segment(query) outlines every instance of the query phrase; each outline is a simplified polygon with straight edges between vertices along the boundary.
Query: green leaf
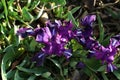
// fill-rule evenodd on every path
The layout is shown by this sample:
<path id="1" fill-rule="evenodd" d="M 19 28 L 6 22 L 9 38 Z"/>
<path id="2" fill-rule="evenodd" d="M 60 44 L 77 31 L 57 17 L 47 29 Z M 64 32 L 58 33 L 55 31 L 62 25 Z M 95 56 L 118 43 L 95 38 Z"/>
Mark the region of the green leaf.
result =
<path id="1" fill-rule="evenodd" d="M 106 67 L 106 65 L 102 65 L 104 66 L 99 66 L 101 67 L 96 70 L 101 72 L 104 71 L 105 71 Z"/>
<path id="2" fill-rule="evenodd" d="M 19 75 L 19 71 L 17 70 L 14 77 L 14 80 L 25 80 L 25 79 L 20 77 Z"/>
<path id="3" fill-rule="evenodd" d="M 66 69 L 64 69 L 64 75 L 67 76 L 68 74 L 68 68 Z"/>
<path id="4" fill-rule="evenodd" d="M 12 20 L 16 20 L 20 21 L 20 22 L 25 24 L 25 25 L 29 26 L 28 23 L 27 23 L 22 19 L 24 18 L 20 18 L 22 17 L 18 15 L 18 12 L 13 11 L 9 11 L 9 16 Z"/>
<path id="5" fill-rule="evenodd" d="M 94 71 L 92 71 L 87 67 L 82 70 L 90 77 L 91 75 L 92 77 L 93 72 Z"/>
<path id="6" fill-rule="evenodd" d="M 4 16 L 4 12 L 1 12 L 0 15 L 0 19 L 5 18 Z"/>
<path id="7" fill-rule="evenodd" d="M 7 72 L 7 77 L 8 79 L 12 78 L 15 74 L 16 70 L 9 70 L 11 71 Z"/>
<path id="8" fill-rule="evenodd" d="M 74 26 L 78 26 L 71 12 L 69 10 L 67 14 L 67 18 L 68 20 L 72 20 L 72 21 L 74 25 Z"/>
<path id="9" fill-rule="evenodd" d="M 97 14 L 97 18 L 99 27 L 100 36 L 99 34 L 99 41 L 101 44 L 104 38 L 104 31 L 105 33 L 102 21 L 99 15 L 100 14 Z"/>
<path id="10" fill-rule="evenodd" d="M 116 79 L 120 80 L 120 71 L 114 71 L 113 74 L 118 78 Z"/>
<path id="11" fill-rule="evenodd" d="M 30 11 L 34 9 L 40 4 L 40 0 L 35 0 L 31 3 L 31 7 L 29 9 Z"/>
<path id="12" fill-rule="evenodd" d="M 13 6 L 14 0 L 10 0 L 9 2 L 8 0 L 8 9 L 11 11 L 13 11 Z"/>
<path id="13" fill-rule="evenodd" d="M 5 0 L 1 0 L 2 3 L 4 7 L 4 10 L 7 23 L 8 23 L 8 11 L 7 7 L 6 2 Z"/>
<path id="14" fill-rule="evenodd" d="M 60 74 L 64 80 L 62 69 L 62 68 L 59 62 L 56 60 L 49 58 L 48 59 L 54 63 L 60 70 Z"/>
<path id="15" fill-rule="evenodd" d="M 3 5 L 1 1 L 0 4 L 0 9 L 3 9 Z"/>
<path id="16" fill-rule="evenodd" d="M 6 55 L 9 55 L 10 58 L 11 56 L 15 55 L 15 51 L 14 50 L 13 45 L 10 45 L 6 47 L 3 52 L 10 53 Z"/>
<path id="17" fill-rule="evenodd" d="M 102 73 L 102 76 L 104 80 L 109 80 L 105 74 L 106 73 Z"/>
<path id="18" fill-rule="evenodd" d="M 48 71 L 46 70 L 48 69 L 46 69 L 42 67 L 41 67 L 30 69 L 25 68 L 20 66 L 16 66 L 18 70 L 25 72 L 29 74 L 33 73 L 37 76 L 39 76 Z"/>
<path id="19" fill-rule="evenodd" d="M 35 18 L 35 20 L 39 19 L 42 15 L 43 13 L 45 4 L 43 4 L 42 8 L 39 12 Z"/>
<path id="20" fill-rule="evenodd" d="M 28 8 L 30 6 L 32 1 L 30 0 L 27 1 L 27 6 L 26 7 Z"/>
<path id="21" fill-rule="evenodd" d="M 14 58 L 15 54 L 14 49 L 12 45 L 9 45 L 9 46 L 5 48 L 3 52 L 6 52 L 4 56 L 3 57 L 1 65 L 1 72 L 2 78 L 3 80 L 7 80 L 7 76 L 6 69 L 8 68 L 5 66 L 9 64 L 7 64 L 9 60 L 10 61 L 14 60 Z"/>
<path id="22" fill-rule="evenodd" d="M 79 50 L 77 49 L 82 49 L 82 46 L 79 44 L 78 43 L 76 40 L 71 40 L 71 41 L 73 52 Z"/>
<path id="23" fill-rule="evenodd" d="M 50 72 L 46 72 L 42 74 L 42 77 L 47 78 L 49 78 L 51 74 Z"/>
<path id="24" fill-rule="evenodd" d="M 61 71 L 62 69 L 60 63 L 56 60 L 49 58 L 49 60 L 53 62 Z"/>
<path id="25" fill-rule="evenodd" d="M 1 27 L 0 28 L 2 34 L 5 39 L 5 40 L 7 43 L 8 45 L 9 43 L 9 41 L 5 33 L 5 31 L 2 25 L 0 24 Z"/>
<path id="26" fill-rule="evenodd" d="M 58 9 L 54 12 L 57 12 L 57 17 L 58 17 L 62 18 L 63 16 L 63 11 L 64 13 L 63 7 L 58 7 L 60 8 L 56 8 Z"/>
<path id="27" fill-rule="evenodd" d="M 25 6 L 22 10 L 22 15 L 24 20 L 27 21 L 32 21 L 34 19 L 32 15 L 29 13 L 27 8 Z"/>
<path id="28" fill-rule="evenodd" d="M 110 38 L 115 34 L 110 34 L 112 35 L 107 36 L 107 39 L 106 37 L 102 43 L 105 47 L 106 46 L 109 44 L 110 40 Z"/>
<path id="29" fill-rule="evenodd" d="M 80 6 L 78 7 L 76 7 L 71 10 L 71 13 L 74 14 L 79 8 L 80 10 Z"/>
<path id="30" fill-rule="evenodd" d="M 35 80 L 36 76 L 35 75 L 31 75 L 28 79 L 29 80 Z"/>
<path id="31" fill-rule="evenodd" d="M 28 56 L 27 58 L 26 56 L 25 58 L 21 63 L 19 66 L 21 66 L 21 67 L 25 65 L 25 63 L 26 65 L 29 60 Z"/>
<path id="32" fill-rule="evenodd" d="M 65 5 L 66 4 L 66 0 L 51 0 L 54 2 L 58 5 Z"/>
<path id="33" fill-rule="evenodd" d="M 66 0 L 41 0 L 41 2 L 46 3 L 51 2 L 56 4 L 54 5 L 63 5 L 61 6 L 66 5 Z"/>
<path id="34" fill-rule="evenodd" d="M 35 51 L 36 46 L 38 43 L 33 39 L 30 44 L 30 51 Z"/>
<path id="35" fill-rule="evenodd" d="M 70 61 L 70 66 L 74 68 L 77 63 L 76 61 Z"/>
<path id="36" fill-rule="evenodd" d="M 8 12 L 9 10 L 8 11 L 6 0 L 1 0 L 2 4 L 3 4 L 5 16 L 6 18 L 6 22 L 9 28 L 11 28 L 11 26 L 9 22 L 8 16 Z"/>
<path id="37" fill-rule="evenodd" d="M 92 71 L 96 73 L 98 68 L 102 65 L 100 64 L 99 60 L 97 60 L 93 58 L 90 59 L 86 59 L 86 62 L 85 60 L 86 67 L 87 67 Z"/>
<path id="38" fill-rule="evenodd" d="M 118 13 L 119 12 L 116 12 L 110 8 L 106 8 L 106 10 L 107 10 L 110 15 L 111 13 L 111 15 L 114 19 L 118 19 L 119 18 Z"/>

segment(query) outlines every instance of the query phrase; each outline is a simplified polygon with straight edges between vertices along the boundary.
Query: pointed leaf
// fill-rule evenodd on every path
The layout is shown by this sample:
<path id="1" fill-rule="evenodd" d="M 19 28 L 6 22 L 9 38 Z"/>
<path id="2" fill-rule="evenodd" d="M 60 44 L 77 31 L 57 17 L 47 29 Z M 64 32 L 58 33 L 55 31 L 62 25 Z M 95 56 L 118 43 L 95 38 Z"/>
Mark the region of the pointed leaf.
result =
<path id="1" fill-rule="evenodd" d="M 15 53 L 12 45 L 9 45 L 9 46 L 5 48 L 3 52 L 6 52 L 4 56 L 3 57 L 1 65 L 1 72 L 2 78 L 3 80 L 7 80 L 7 76 L 6 69 L 7 69 L 6 65 L 9 65 L 7 64 L 9 60 L 10 61 L 14 59 Z"/>
<path id="2" fill-rule="evenodd" d="M 97 13 L 97 17 L 99 28 L 100 35 L 99 36 L 99 41 L 101 44 L 104 38 L 104 31 L 105 33 L 102 21 L 99 15 Z"/>
<path id="3" fill-rule="evenodd" d="M 120 71 L 114 71 L 113 74 L 118 78 L 116 79 L 120 80 Z"/>
<path id="4" fill-rule="evenodd" d="M 68 19 L 67 17 L 68 20 L 72 20 L 72 21 L 75 27 L 76 25 L 77 27 L 77 24 L 75 20 L 75 19 L 70 11 L 68 11 L 67 15 Z"/>
<path id="5" fill-rule="evenodd" d="M 28 79 L 29 80 L 35 80 L 36 76 L 35 75 L 31 75 Z"/>
<path id="6" fill-rule="evenodd" d="M 27 8 L 25 6 L 22 10 L 22 14 L 23 18 L 25 21 L 29 21 L 33 20 L 33 16 L 29 13 Z"/>
<path id="7" fill-rule="evenodd" d="M 30 73 L 34 73 L 36 76 L 39 76 L 48 71 L 44 68 L 42 67 L 41 67 L 30 69 L 25 68 L 20 66 L 17 66 L 18 71 L 19 70 L 30 74 Z"/>

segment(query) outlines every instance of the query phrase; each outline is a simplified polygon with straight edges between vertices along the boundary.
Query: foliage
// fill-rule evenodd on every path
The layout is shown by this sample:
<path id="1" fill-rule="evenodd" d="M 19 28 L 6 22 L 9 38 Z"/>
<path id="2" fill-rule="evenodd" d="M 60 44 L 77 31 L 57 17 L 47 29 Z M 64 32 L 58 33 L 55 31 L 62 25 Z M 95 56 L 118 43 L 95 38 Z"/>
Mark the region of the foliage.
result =
<path id="1" fill-rule="evenodd" d="M 67 21 L 71 20 L 74 26 L 74 28 L 78 28 L 78 27 L 82 28 L 80 21 L 85 15 L 89 14 L 93 14 L 97 15 L 97 20 L 94 25 L 94 35 L 93 37 L 103 45 L 105 46 L 109 43 L 109 39 L 114 35 L 119 33 L 120 31 L 119 24 L 120 26 L 120 1 L 118 0 L 114 2 L 111 1 L 113 0 L 97 0 L 99 1 L 93 0 L 41 0 L 1 0 L 0 5 L 0 12 L 1 10 L 0 17 L 0 54 L 1 76 L 1 80 L 119 80 L 120 78 L 120 62 L 119 64 L 120 58 L 120 52 L 118 51 L 116 56 L 115 57 L 114 63 L 118 68 L 118 70 L 116 70 L 110 73 L 106 72 L 106 65 L 101 65 L 101 61 L 97 60 L 94 58 L 87 58 L 88 50 L 87 50 L 74 39 L 71 40 L 67 45 L 71 47 L 73 50 L 72 55 L 68 61 L 64 56 L 60 56 L 60 57 L 55 55 L 47 56 L 42 66 L 36 66 L 36 63 L 31 60 L 34 55 L 39 52 L 39 51 L 44 45 L 36 42 L 34 38 L 32 37 L 26 37 L 25 39 L 21 39 L 17 34 L 17 30 L 22 27 L 31 28 L 36 28 L 37 26 L 44 27 L 46 23 L 47 20 L 53 21 L 56 20 L 67 20 Z M 78 62 L 82 62 L 85 66 L 80 68 L 76 67 L 76 66 Z"/>

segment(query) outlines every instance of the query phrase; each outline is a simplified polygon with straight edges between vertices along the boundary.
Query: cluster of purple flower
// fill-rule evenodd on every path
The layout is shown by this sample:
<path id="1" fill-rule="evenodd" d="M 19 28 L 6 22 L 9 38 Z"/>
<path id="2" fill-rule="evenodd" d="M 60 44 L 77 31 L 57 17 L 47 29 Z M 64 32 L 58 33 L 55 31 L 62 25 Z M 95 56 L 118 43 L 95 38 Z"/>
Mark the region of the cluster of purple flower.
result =
<path id="1" fill-rule="evenodd" d="M 92 26 L 94 21 L 96 20 L 96 16 L 94 15 L 86 15 L 81 21 L 82 26 L 84 26 L 84 28 L 82 29 L 80 28 L 73 31 L 73 29 L 72 31 L 73 25 L 71 21 L 64 21 L 56 20 L 53 23 L 49 21 L 46 23 L 46 27 L 38 27 L 33 30 L 32 28 L 20 28 L 17 33 L 19 35 L 23 38 L 27 37 L 28 36 L 33 36 L 38 43 L 42 43 L 46 46 L 42 48 L 40 52 L 33 57 L 33 61 L 36 61 L 37 63 L 37 65 L 41 65 L 44 60 L 44 59 L 46 55 L 50 55 L 54 54 L 58 56 L 62 56 L 63 54 L 68 60 L 72 55 L 72 50 L 68 48 L 65 48 L 66 44 L 72 39 L 74 38 L 77 39 L 78 42 L 89 51 L 89 57 L 93 56 L 102 61 L 102 63 L 106 63 L 107 65 L 107 71 L 110 72 L 118 68 L 112 64 L 114 60 L 114 57 L 117 52 L 117 49 L 120 44 L 120 35 L 115 36 L 110 39 L 110 44 L 108 46 L 104 46 L 102 45 L 97 41 L 93 38 L 92 39 L 93 34 L 93 30 Z"/>
<path id="2" fill-rule="evenodd" d="M 33 36 L 38 43 L 43 43 L 44 45 L 44 46 L 38 54 L 37 54 L 33 57 L 33 61 L 36 61 L 37 63 L 37 65 L 41 65 L 44 60 L 44 58 L 46 55 L 50 55 L 54 54 L 58 56 L 62 56 L 62 55 L 66 57 L 66 59 L 68 59 L 72 56 L 71 52 L 72 50 L 66 47 L 65 47 L 68 42 L 73 38 L 72 32 L 72 28 L 73 26 L 71 21 L 63 21 L 55 20 L 55 22 L 53 23 L 49 21 L 46 23 L 46 27 L 38 27 L 33 30 L 32 28 L 20 28 L 17 33 L 19 35 L 23 38 L 25 38 L 27 36 Z"/>
<path id="3" fill-rule="evenodd" d="M 89 15 L 87 16 L 81 20 L 81 22 L 82 26 L 86 27 L 83 29 L 79 29 L 76 31 L 76 35 L 75 36 L 78 42 L 82 45 L 88 50 L 89 50 L 88 58 L 89 57 L 94 56 L 95 58 L 102 61 L 102 63 L 106 63 L 107 65 L 107 72 L 111 72 L 116 69 L 118 68 L 116 66 L 112 64 L 114 60 L 114 57 L 117 52 L 118 46 L 120 46 L 120 35 L 118 35 L 114 37 L 113 36 L 110 40 L 110 44 L 108 46 L 104 46 L 102 45 L 97 41 L 93 38 L 92 39 L 93 30 L 92 25 L 95 20 L 96 20 L 96 16 L 94 15 Z"/>

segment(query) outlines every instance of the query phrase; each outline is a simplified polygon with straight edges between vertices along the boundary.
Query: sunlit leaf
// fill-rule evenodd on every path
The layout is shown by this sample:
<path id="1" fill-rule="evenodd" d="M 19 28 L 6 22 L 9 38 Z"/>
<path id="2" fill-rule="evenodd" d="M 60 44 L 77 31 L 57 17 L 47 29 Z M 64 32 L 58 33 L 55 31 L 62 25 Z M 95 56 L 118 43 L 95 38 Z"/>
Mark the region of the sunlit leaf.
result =
<path id="1" fill-rule="evenodd" d="M 35 80 L 36 76 L 35 75 L 31 75 L 28 79 L 29 80 Z"/>
<path id="2" fill-rule="evenodd" d="M 31 8 L 30 6 L 29 10 L 33 10 L 34 9 L 40 4 L 40 0 L 34 0 L 31 4 Z M 28 6 L 30 4 L 28 1 Z M 31 0 L 29 0 L 29 1 L 30 1 Z"/>
<path id="3" fill-rule="evenodd" d="M 50 72 L 45 72 L 47 73 L 43 73 L 42 76 L 42 77 L 47 78 L 49 78 L 51 74 Z"/>
<path id="4" fill-rule="evenodd" d="M 22 10 L 22 14 L 23 18 L 25 21 L 29 21 L 33 20 L 33 16 L 29 13 L 26 7 L 25 6 Z"/>

